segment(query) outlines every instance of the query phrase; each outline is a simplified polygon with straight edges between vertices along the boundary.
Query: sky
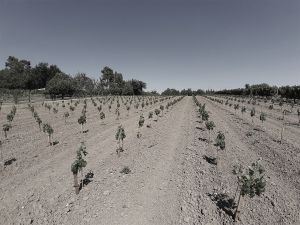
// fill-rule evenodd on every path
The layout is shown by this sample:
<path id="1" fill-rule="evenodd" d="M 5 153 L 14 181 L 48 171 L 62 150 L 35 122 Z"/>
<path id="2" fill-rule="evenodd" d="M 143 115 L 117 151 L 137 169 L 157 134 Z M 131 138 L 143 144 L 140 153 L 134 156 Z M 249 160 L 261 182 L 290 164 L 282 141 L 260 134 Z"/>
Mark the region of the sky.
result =
<path id="1" fill-rule="evenodd" d="M 82 71 L 92 78 L 99 79 L 101 68 L 108 66 L 123 74 L 124 79 L 135 78 L 147 82 L 147 90 L 154 90 L 161 91 L 167 88 L 217 89 L 243 87 L 246 83 L 255 84 L 264 82 L 274 85 L 300 85 L 300 0 L 0 0 L 0 68 L 4 68 L 7 57 L 11 55 L 21 59 L 28 59 L 34 65 L 40 62 L 46 62 L 57 65 L 65 72 L 72 75 Z"/>

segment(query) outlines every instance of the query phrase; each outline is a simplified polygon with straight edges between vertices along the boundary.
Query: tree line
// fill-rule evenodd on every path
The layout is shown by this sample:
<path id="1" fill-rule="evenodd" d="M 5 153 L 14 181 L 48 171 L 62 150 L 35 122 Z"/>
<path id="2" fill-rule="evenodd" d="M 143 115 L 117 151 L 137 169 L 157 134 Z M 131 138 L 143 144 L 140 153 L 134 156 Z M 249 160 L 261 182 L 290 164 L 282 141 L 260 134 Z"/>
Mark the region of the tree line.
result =
<path id="1" fill-rule="evenodd" d="M 96 80 L 89 77 L 84 73 L 78 73 L 73 76 L 69 75 L 64 72 L 56 65 L 50 65 L 47 63 L 39 63 L 33 67 L 31 66 L 31 62 L 27 60 L 17 58 L 10 55 L 5 63 L 5 68 L 0 71 L 0 88 L 5 89 L 17 89 L 28 90 L 29 94 L 29 100 L 32 91 L 38 89 L 45 89 L 45 94 L 49 94 L 53 98 L 59 97 L 63 98 L 67 96 L 82 96 L 105 95 L 111 94 L 112 95 L 139 95 L 143 94 L 146 87 L 146 83 L 136 79 L 124 80 L 122 73 L 115 71 L 110 67 L 106 66 L 101 70 L 100 79 Z"/>
<path id="2" fill-rule="evenodd" d="M 214 92 L 215 94 L 230 95 L 236 95 L 251 96 L 272 97 L 279 97 L 291 99 L 297 100 L 295 99 L 300 99 L 300 85 L 288 86 L 290 85 L 277 87 L 278 86 L 271 86 L 265 83 L 261 84 L 257 84 L 253 85 L 246 84 L 244 88 L 230 89 L 226 89 Z"/>
<path id="3" fill-rule="evenodd" d="M 180 91 L 176 89 L 170 88 L 172 89 L 168 88 L 162 92 L 161 95 L 175 96 L 178 95 L 186 95 L 190 96 L 197 95 L 202 95 L 206 93 L 206 92 L 200 89 L 199 89 L 195 91 L 189 88 L 190 89 L 184 89 Z"/>

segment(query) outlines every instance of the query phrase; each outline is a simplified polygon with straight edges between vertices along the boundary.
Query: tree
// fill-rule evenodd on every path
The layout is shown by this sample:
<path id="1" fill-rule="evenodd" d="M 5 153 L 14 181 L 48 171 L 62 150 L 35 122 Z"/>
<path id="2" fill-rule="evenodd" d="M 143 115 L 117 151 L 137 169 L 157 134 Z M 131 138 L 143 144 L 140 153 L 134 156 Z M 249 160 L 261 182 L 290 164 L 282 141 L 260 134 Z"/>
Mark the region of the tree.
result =
<path id="1" fill-rule="evenodd" d="M 47 93 L 48 93 L 54 98 L 58 95 L 59 97 L 60 95 L 63 100 L 65 96 L 72 96 L 76 91 L 77 90 L 74 82 L 72 78 L 69 76 L 63 73 L 58 73 L 47 83 L 46 88 Z"/>
<path id="2" fill-rule="evenodd" d="M 122 95 L 134 95 L 133 87 L 131 82 L 130 81 L 126 81 L 122 89 Z"/>
<path id="3" fill-rule="evenodd" d="M 39 88 L 45 88 L 48 81 L 52 79 L 57 73 L 62 73 L 62 71 L 55 65 L 50 65 L 49 67 L 48 63 L 39 63 L 33 68 L 32 69 L 33 76 L 37 79 L 38 87 Z"/>
<path id="4" fill-rule="evenodd" d="M 90 95 L 90 96 L 93 95 L 95 89 L 94 82 L 91 78 L 90 78 L 84 73 L 78 73 L 74 76 L 73 81 L 74 79 L 74 84 L 76 87 L 76 94 L 80 96 L 83 95 L 83 96 Z"/>
<path id="5" fill-rule="evenodd" d="M 113 70 L 110 67 L 106 66 L 101 70 L 102 75 L 100 79 L 100 81 L 102 85 L 103 86 L 108 88 L 108 89 L 110 88 L 110 84 L 113 82 L 114 74 Z"/>
<path id="6" fill-rule="evenodd" d="M 87 163 L 84 158 L 88 153 L 87 154 L 86 148 L 83 141 L 82 143 L 81 141 L 81 145 L 80 147 L 77 151 L 77 153 L 76 160 L 72 163 L 71 168 L 71 172 L 72 172 L 74 177 L 74 181 L 75 193 L 78 194 L 79 194 L 79 189 L 80 187 L 78 183 L 78 172 L 80 172 L 82 173 L 84 167 L 86 167 Z M 83 178 L 82 180 L 82 188 L 83 186 Z"/>
<path id="7" fill-rule="evenodd" d="M 239 210 L 239 206 L 242 199 L 242 197 L 248 196 L 251 198 L 255 197 L 256 195 L 259 196 L 265 191 L 266 182 L 264 178 L 264 172 L 265 172 L 263 168 L 259 163 L 260 162 L 256 162 L 247 168 L 243 168 L 240 164 L 239 166 L 235 166 L 233 170 L 233 174 L 237 175 L 238 181 L 239 198 L 238 199 L 237 205 L 234 216 L 234 221 L 236 222 Z"/>
<path id="8" fill-rule="evenodd" d="M 6 83 L 8 86 L 4 88 L 15 89 L 20 89 L 25 88 L 25 86 L 26 76 L 30 73 L 31 69 L 31 65 L 30 61 L 24 60 L 19 60 L 18 58 L 11 56 L 9 56 L 5 64 L 6 70 L 5 69 L 6 74 L 5 75 Z"/>
<path id="9" fill-rule="evenodd" d="M 167 88 L 167 89 L 162 92 L 161 95 L 172 96 L 180 95 L 180 91 L 179 90 Z"/>
<path id="10" fill-rule="evenodd" d="M 145 89 L 147 87 L 145 82 L 139 80 L 133 79 L 132 78 L 131 82 L 133 90 L 134 95 L 141 95 L 143 93 L 143 89 Z"/>

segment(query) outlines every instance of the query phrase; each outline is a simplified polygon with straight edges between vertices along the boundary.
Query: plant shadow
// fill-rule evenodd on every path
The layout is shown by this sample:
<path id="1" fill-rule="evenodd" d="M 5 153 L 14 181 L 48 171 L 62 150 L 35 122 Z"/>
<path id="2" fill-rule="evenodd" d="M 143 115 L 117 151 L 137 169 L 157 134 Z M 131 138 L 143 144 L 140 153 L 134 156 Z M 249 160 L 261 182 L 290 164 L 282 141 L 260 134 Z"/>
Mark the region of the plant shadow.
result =
<path id="1" fill-rule="evenodd" d="M 8 160 L 7 159 L 4 163 L 4 166 L 6 166 L 10 165 L 17 160 L 15 159 L 17 158 L 12 158 Z"/>
<path id="2" fill-rule="evenodd" d="M 198 139 L 201 141 L 206 142 L 208 142 L 208 139 L 199 137 Z"/>
<path id="3" fill-rule="evenodd" d="M 52 141 L 52 146 L 54 146 L 58 144 L 60 142 L 58 141 L 54 141 L 53 143 Z"/>
<path id="4" fill-rule="evenodd" d="M 89 129 L 85 130 L 82 132 L 85 133 L 89 132 Z"/>
<path id="5" fill-rule="evenodd" d="M 236 205 L 233 198 L 230 198 L 227 194 L 221 193 L 214 193 L 212 194 L 208 194 L 208 195 L 213 202 L 215 202 L 216 206 L 220 209 L 224 211 L 225 213 L 233 218 L 234 217 L 234 213 L 236 208 Z"/>
<path id="6" fill-rule="evenodd" d="M 204 159 L 210 164 L 215 165 L 217 165 L 217 159 L 215 157 L 211 157 L 204 155 L 203 158 Z"/>
<path id="7" fill-rule="evenodd" d="M 92 180 L 94 176 L 94 175 L 93 171 L 89 171 L 85 176 L 85 177 L 82 181 L 81 179 L 79 189 L 80 191 L 83 187 L 84 186 L 85 186 L 92 182 Z"/>

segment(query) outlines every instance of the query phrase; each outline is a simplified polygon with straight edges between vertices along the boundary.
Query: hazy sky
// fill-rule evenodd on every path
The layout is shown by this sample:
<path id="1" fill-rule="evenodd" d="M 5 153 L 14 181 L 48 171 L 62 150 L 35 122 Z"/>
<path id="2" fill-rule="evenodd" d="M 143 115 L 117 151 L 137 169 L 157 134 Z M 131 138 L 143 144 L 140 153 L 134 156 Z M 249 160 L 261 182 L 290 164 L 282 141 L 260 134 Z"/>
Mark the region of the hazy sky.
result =
<path id="1" fill-rule="evenodd" d="M 146 82 L 149 90 L 155 89 L 159 91 L 168 87 L 181 88 L 204 89 L 211 88 L 215 89 L 239 87 L 247 83 L 256 83 L 265 82 L 276 85 L 285 84 L 300 84 L 300 0 L 133 0 L 0 0 L 0 68 L 4 68 L 4 63 L 9 55 L 30 60 L 34 64 L 41 62 L 56 64 L 65 72 L 71 74 L 83 72 L 94 78 L 99 78 L 101 69 L 105 64 L 122 73 L 125 79 L 134 78 L 140 79 Z"/>

